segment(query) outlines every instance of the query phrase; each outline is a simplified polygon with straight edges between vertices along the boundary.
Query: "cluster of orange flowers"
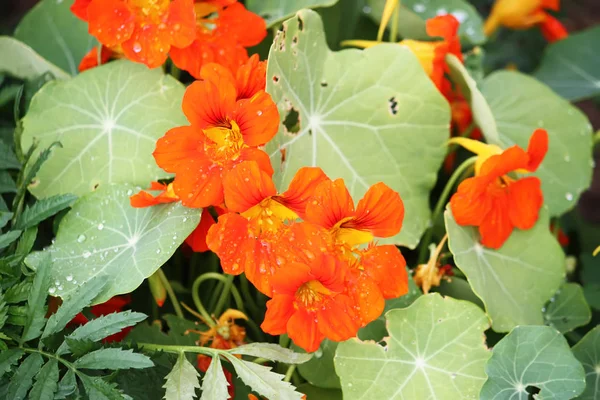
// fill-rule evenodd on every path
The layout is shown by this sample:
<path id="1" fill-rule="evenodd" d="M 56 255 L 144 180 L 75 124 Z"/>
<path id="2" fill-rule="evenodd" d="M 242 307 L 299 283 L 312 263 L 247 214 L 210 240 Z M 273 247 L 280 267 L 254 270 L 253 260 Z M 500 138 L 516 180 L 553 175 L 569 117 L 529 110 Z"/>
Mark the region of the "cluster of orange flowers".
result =
<path id="1" fill-rule="evenodd" d="M 74 14 L 89 24 L 89 31 L 103 45 L 100 57 L 103 64 L 112 57 L 123 57 L 136 62 L 143 63 L 152 68 L 162 65 L 169 55 L 175 65 L 198 79 L 203 65 L 214 62 L 234 71 L 249 58 L 246 48 L 257 45 L 266 35 L 266 25 L 263 19 L 257 15 L 246 10 L 244 6 L 235 0 L 76 0 L 71 9 Z M 97 49 L 93 49 L 83 60 L 80 66 L 81 71 L 98 65 Z"/>

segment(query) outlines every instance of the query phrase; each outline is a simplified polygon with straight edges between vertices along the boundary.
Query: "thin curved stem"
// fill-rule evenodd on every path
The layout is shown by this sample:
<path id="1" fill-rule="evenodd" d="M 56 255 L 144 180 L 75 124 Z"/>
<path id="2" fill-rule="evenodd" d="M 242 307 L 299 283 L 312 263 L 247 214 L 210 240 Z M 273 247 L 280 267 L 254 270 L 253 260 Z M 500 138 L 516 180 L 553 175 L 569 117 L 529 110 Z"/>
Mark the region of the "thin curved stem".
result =
<path id="1" fill-rule="evenodd" d="M 215 315 L 220 315 L 223 310 L 225 303 L 229 297 L 233 284 L 234 275 L 227 275 L 224 285 L 218 300 L 215 307 L 214 312 Z"/>
<path id="2" fill-rule="evenodd" d="M 195 280 L 192 286 L 192 298 L 195 306 L 198 311 L 206 321 L 207 325 L 212 328 L 216 325 L 201 301 L 199 294 L 199 287 L 204 281 L 211 280 L 217 280 L 224 283 L 226 287 L 229 278 L 215 272 L 210 272 L 201 275 Z M 236 287 L 231 284 L 228 292 L 230 291 L 233 297 L 237 307 L 240 311 L 244 312 L 244 303 L 240 294 Z M 218 315 L 220 310 L 216 308 L 214 313 Z M 233 276 L 231 276 L 231 281 L 233 281 Z"/>
<path id="3" fill-rule="evenodd" d="M 175 312 L 178 317 L 184 318 L 184 316 L 181 307 L 173 289 L 162 269 L 157 270 L 158 276 L 165 288 L 173 306 Z"/>

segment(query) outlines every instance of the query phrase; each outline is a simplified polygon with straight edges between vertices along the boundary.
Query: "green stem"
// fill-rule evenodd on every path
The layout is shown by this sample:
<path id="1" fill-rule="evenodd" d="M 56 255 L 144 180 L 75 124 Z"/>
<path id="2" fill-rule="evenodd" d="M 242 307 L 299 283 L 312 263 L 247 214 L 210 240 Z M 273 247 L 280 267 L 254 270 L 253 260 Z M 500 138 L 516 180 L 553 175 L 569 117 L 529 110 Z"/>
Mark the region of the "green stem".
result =
<path id="1" fill-rule="evenodd" d="M 157 271 L 160 280 L 165 287 L 168 295 L 173 306 L 175 312 L 178 317 L 183 319 L 184 317 L 181 307 L 172 287 L 162 269 L 160 269 Z"/>
<path id="2" fill-rule="evenodd" d="M 426 260 L 427 252 L 433 233 L 433 226 L 447 203 L 449 195 L 463 173 L 477 161 L 477 155 L 464 161 L 454 172 L 446 184 L 432 214 L 431 221 L 432 226 L 427 231 L 424 236 L 420 246 L 418 261 L 418 264 L 423 264 Z"/>
<path id="3" fill-rule="evenodd" d="M 262 364 L 269 362 L 271 362 L 271 360 L 264 358 L 258 357 L 252 361 L 253 363 Z"/>
<path id="4" fill-rule="evenodd" d="M 290 382 L 292 376 L 296 368 L 296 366 L 297 365 L 293 364 L 289 366 L 284 379 L 284 382 Z"/>
<path id="5" fill-rule="evenodd" d="M 398 1 L 398 3 L 392 15 L 392 24 L 390 30 L 390 42 L 394 43 L 397 41 L 398 33 L 398 20 L 399 22 L 400 1 Z"/>
<path id="6" fill-rule="evenodd" d="M 593 142 L 594 146 L 598 145 L 600 142 L 600 130 L 596 132 L 593 137 Z"/>
<path id="7" fill-rule="evenodd" d="M 228 353 L 222 350 L 199 346 L 189 346 L 169 345 L 165 345 L 146 343 L 136 343 L 141 348 L 148 350 L 163 351 L 163 352 L 179 354 L 183 352 L 192 353 L 197 353 L 212 356 L 218 355 L 222 353 Z"/>
<path id="8" fill-rule="evenodd" d="M 237 307 L 240 311 L 244 312 L 244 303 L 240 294 L 236 287 L 232 285 L 232 283 L 234 276 L 228 276 L 226 277 L 221 274 L 214 272 L 210 272 L 201 275 L 195 280 L 192 286 L 192 296 L 194 304 L 199 312 L 206 321 L 205 321 L 211 328 L 216 325 L 210 315 L 204 306 L 200 298 L 199 291 L 200 286 L 204 281 L 211 280 L 217 280 L 227 285 L 227 282 L 231 279 L 229 291 L 233 297 Z M 215 307 L 215 314 L 219 315 L 216 311 L 221 311 Z M 220 296 L 224 296 L 222 292 Z"/>
<path id="9" fill-rule="evenodd" d="M 284 348 L 287 348 L 290 344 L 291 341 L 290 338 L 285 334 L 279 336 L 279 345 Z"/>
<path id="10" fill-rule="evenodd" d="M 214 312 L 215 315 L 220 315 L 223 310 L 223 308 L 230 295 L 233 283 L 234 275 L 227 275 L 226 280 L 222 291 L 215 307 Z"/>
<path id="11" fill-rule="evenodd" d="M 46 357 L 55 359 L 59 362 L 66 366 L 68 368 L 72 370 L 76 373 L 78 373 L 78 371 L 73 364 L 66 360 L 54 354 L 50 353 L 37 349 L 28 348 L 24 347 L 20 347 L 20 349 L 27 353 L 36 353 Z"/>

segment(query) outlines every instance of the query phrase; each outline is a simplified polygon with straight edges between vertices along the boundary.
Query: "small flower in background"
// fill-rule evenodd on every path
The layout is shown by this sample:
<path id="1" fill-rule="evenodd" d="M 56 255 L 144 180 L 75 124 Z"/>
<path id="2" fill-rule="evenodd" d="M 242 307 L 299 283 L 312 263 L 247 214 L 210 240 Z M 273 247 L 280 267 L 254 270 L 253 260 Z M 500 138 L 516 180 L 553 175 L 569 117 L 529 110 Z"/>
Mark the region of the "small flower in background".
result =
<path id="1" fill-rule="evenodd" d="M 496 249 L 500 248 L 509 237 L 514 228 L 529 229 L 535 225 L 543 202 L 540 179 L 532 176 L 520 178 L 509 176 L 512 172 L 524 173 L 535 172 L 548 151 L 548 136 L 546 130 L 538 129 L 531 135 L 527 152 L 516 145 L 502 152 L 499 148 L 468 139 L 456 138 L 451 140 L 481 155 L 483 162 L 476 164 L 475 177 L 469 178 L 462 182 L 450 201 L 452 212 L 458 225 L 478 226 L 481 237 L 481 241 L 484 246 Z"/>
<path id="2" fill-rule="evenodd" d="M 115 296 L 104 303 L 93 306 L 88 311 L 96 317 L 107 315 L 113 313 L 122 311 L 124 307 L 131 303 L 131 295 L 124 295 L 120 296 Z M 106 343 L 117 342 L 124 340 L 128 333 L 131 331 L 132 327 L 127 327 L 120 332 L 107 337 L 102 340 Z M 89 322 L 88 318 L 80 312 L 69 322 L 69 326 L 73 326 L 84 325 Z"/>
<path id="3" fill-rule="evenodd" d="M 441 266 L 439 260 L 442 249 L 443 249 L 447 239 L 447 234 L 444 237 L 436 247 L 433 243 L 430 246 L 430 258 L 426 264 L 420 264 L 416 269 L 413 278 L 416 284 L 417 285 L 422 288 L 424 294 L 428 294 L 430 290 L 433 286 L 439 286 L 444 277 L 449 280 L 447 277 L 452 275 L 452 270 L 450 265 L 445 265 Z"/>
<path id="4" fill-rule="evenodd" d="M 92 48 L 84 57 L 80 63 L 78 67 L 79 72 L 83 72 L 89 69 L 91 69 L 106 63 L 112 58 L 119 55 L 107 47 L 101 45 L 101 55 L 99 60 L 98 53 L 98 48 L 96 47 Z"/>

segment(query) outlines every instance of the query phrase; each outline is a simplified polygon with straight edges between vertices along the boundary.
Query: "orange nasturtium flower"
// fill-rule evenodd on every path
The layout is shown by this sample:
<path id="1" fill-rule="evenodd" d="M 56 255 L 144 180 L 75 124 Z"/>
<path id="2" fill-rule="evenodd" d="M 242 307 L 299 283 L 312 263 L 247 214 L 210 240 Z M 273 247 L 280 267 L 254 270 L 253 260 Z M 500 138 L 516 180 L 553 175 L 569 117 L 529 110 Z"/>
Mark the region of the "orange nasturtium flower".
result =
<path id="1" fill-rule="evenodd" d="M 193 0 L 76 0 L 71 9 L 79 17 L 88 22 L 90 34 L 94 36 L 104 45 L 112 50 L 124 53 L 127 58 L 133 61 L 146 64 L 150 68 L 158 67 L 165 62 L 171 48 L 182 48 L 191 45 L 195 38 L 195 31 L 196 19 Z"/>
<path id="2" fill-rule="evenodd" d="M 548 136 L 546 130 L 538 129 L 531 136 L 527 151 L 517 146 L 513 146 L 503 151 L 497 147 L 487 145 L 464 138 L 452 140 L 479 154 L 485 161 L 476 165 L 475 177 L 469 178 L 462 182 L 449 202 L 456 222 L 460 225 L 477 226 L 484 246 L 496 249 L 500 248 L 508 238 L 515 227 L 523 230 L 532 228 L 538 219 L 539 211 L 543 203 L 540 178 L 531 176 L 520 178 L 508 175 L 512 172 L 534 172 L 540 165 L 548 149 Z"/>
<path id="3" fill-rule="evenodd" d="M 484 33 L 488 36 L 494 33 L 500 25 L 510 29 L 528 29 L 539 24 L 545 37 L 550 41 L 560 40 L 568 35 L 567 31 L 561 23 L 544 10 L 558 11 L 560 7 L 560 0 L 496 0 L 491 12 L 484 25 Z"/>
<path id="4" fill-rule="evenodd" d="M 176 175 L 172 187 L 184 206 L 196 208 L 222 204 L 224 200 L 223 177 L 235 165 L 246 160 L 256 161 L 262 170 L 270 174 L 274 173 L 268 155 L 258 147 L 267 143 L 277 132 L 279 125 L 279 114 L 276 106 L 269 95 L 262 89 L 258 90 L 260 84 L 255 82 L 260 78 L 264 83 L 264 77 L 252 72 L 252 68 L 244 66 L 236 77 L 227 69 L 217 64 L 207 64 L 202 69 L 201 76 L 203 80 L 192 83 L 185 92 L 182 109 L 191 125 L 173 128 L 157 141 L 156 149 L 153 154 L 158 165 L 166 171 Z M 264 66 L 250 59 L 247 65 L 254 65 L 264 71 Z"/>
<path id="5" fill-rule="evenodd" d="M 234 0 L 197 0 L 195 4 L 196 18 L 195 39 L 192 44 L 184 48 L 173 48 L 170 54 L 175 66 L 187 71 L 196 78 L 200 78 L 202 66 L 208 63 L 217 63 L 227 68 L 233 72 L 248 59 L 247 47 L 251 47 L 260 43 L 267 36 L 266 23 L 261 17 L 245 9 L 243 5 Z"/>
<path id="6" fill-rule="evenodd" d="M 208 247 L 219 256 L 223 270 L 227 273 L 236 275 L 245 272 L 247 277 L 259 291 L 270 296 L 272 292 L 271 281 L 272 274 L 284 263 L 284 257 L 277 254 L 278 242 L 285 228 L 284 221 L 293 221 L 304 216 L 306 203 L 317 185 L 327 178 L 320 168 L 305 167 L 300 169 L 291 182 L 286 192 L 278 194 L 271 177 L 259 168 L 258 163 L 247 161 L 234 166 L 224 179 L 224 188 L 225 202 L 230 213 L 221 216 L 217 224 L 210 229 L 207 238 Z"/>
<path id="7" fill-rule="evenodd" d="M 328 254 L 320 254 L 311 264 L 293 263 L 276 271 L 272 277 L 273 295 L 272 299 L 267 302 L 267 310 L 264 321 L 261 326 L 264 331 L 273 335 L 279 335 L 287 332 L 290 338 L 299 346 L 309 352 L 315 352 L 324 338 L 336 341 L 342 341 L 355 336 L 359 327 L 351 299 L 345 293 L 345 274 L 348 267 L 344 262 Z"/>
<path id="8" fill-rule="evenodd" d="M 91 69 L 103 64 L 107 63 L 112 57 L 116 55 L 112 50 L 104 46 L 101 46 L 101 50 L 100 61 L 98 55 L 98 48 L 96 47 L 92 48 L 83 58 L 80 63 L 78 67 L 79 72 L 83 72 L 89 69 Z"/>

